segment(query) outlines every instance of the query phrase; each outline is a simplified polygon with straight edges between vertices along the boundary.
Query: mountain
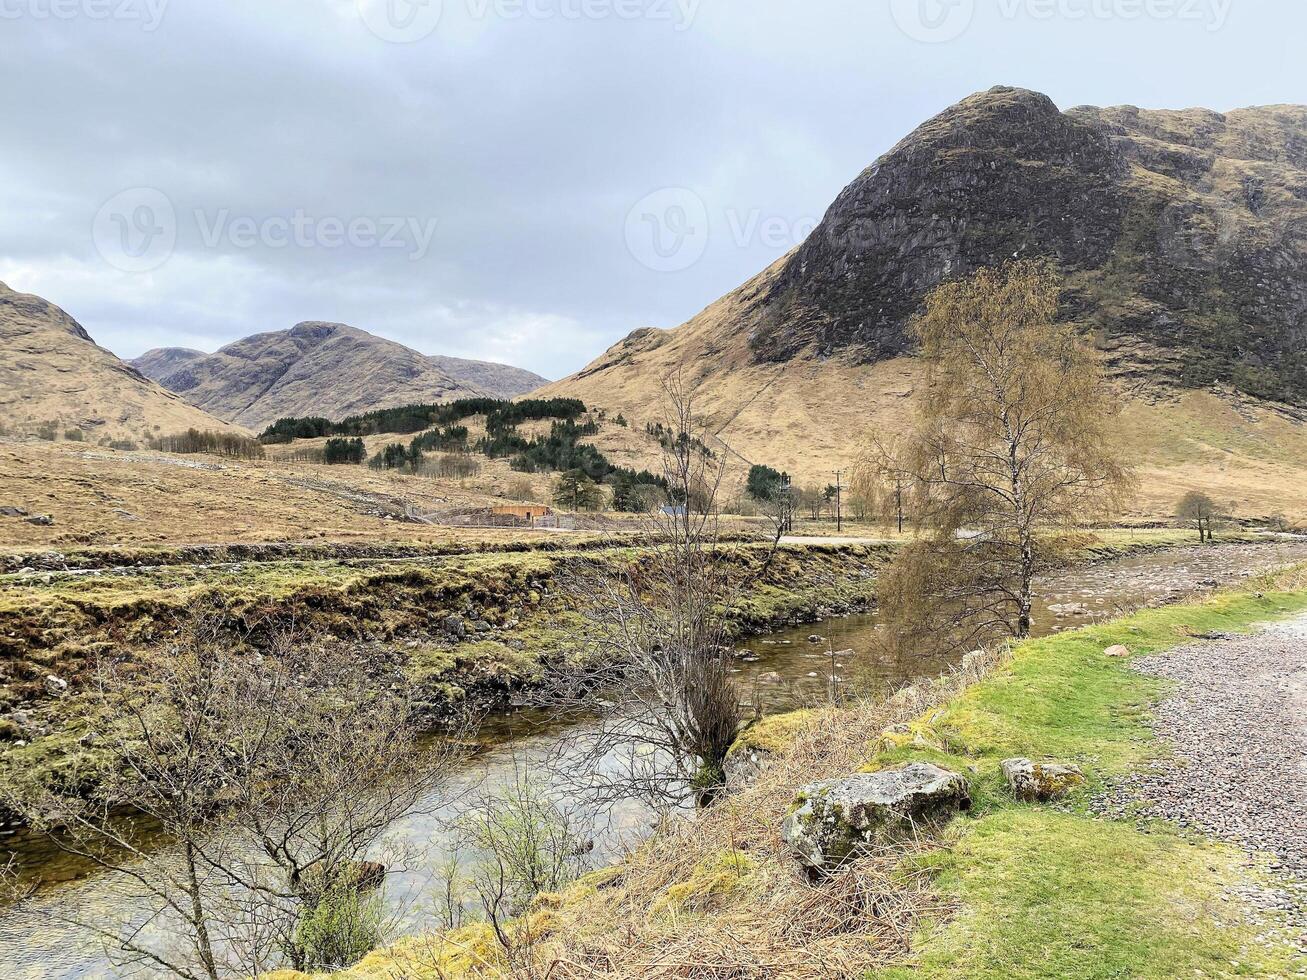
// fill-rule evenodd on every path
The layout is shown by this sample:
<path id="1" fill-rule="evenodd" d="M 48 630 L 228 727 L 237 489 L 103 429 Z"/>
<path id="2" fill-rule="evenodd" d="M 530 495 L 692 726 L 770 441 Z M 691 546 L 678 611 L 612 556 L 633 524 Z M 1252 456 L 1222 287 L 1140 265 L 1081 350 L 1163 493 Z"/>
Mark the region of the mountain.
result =
<path id="1" fill-rule="evenodd" d="M 188 428 L 239 431 L 234 427 L 191 405 L 96 344 L 82 326 L 60 308 L 37 296 L 19 293 L 0 283 L 0 423 L 10 430 L 29 433 L 52 424 L 58 430 L 78 429 L 93 442 L 102 438 L 140 440 L 152 434 L 180 432 Z"/>
<path id="2" fill-rule="evenodd" d="M 497 397 L 509 399 L 531 392 L 548 383 L 548 379 L 525 369 L 499 363 L 473 360 L 441 355 L 429 355 L 428 359 L 452 377 Z"/>
<path id="3" fill-rule="evenodd" d="M 971 96 L 920 126 L 847 185 L 803 244 L 677 329 L 638 329 L 578 373 L 544 388 L 540 395 L 571 395 L 641 420 L 658 412 L 658 378 L 676 369 L 697 383 L 699 407 L 737 454 L 825 481 L 853 459 L 869 428 L 902 425 L 918 374 L 907 323 L 936 284 L 1016 256 L 1047 256 L 1066 276 L 1062 317 L 1082 326 L 1103 350 L 1124 390 L 1147 389 L 1147 400 L 1208 414 L 1190 395 L 1218 386 L 1241 413 L 1284 414 L 1271 401 L 1307 407 L 1307 107 L 1275 106 L 1218 113 L 1200 109 L 1173 111 L 1081 107 L 1062 112 L 1046 96 L 1022 89 L 999 87 Z"/>
<path id="4" fill-rule="evenodd" d="M 141 356 L 130 360 L 130 364 L 146 376 L 157 381 L 176 373 L 194 361 L 207 356 L 203 351 L 187 348 L 157 348 L 146 352 Z"/>
<path id="5" fill-rule="evenodd" d="M 204 410 L 257 430 L 284 416 L 323 416 L 336 419 L 382 407 L 487 395 L 510 398 L 538 387 L 546 381 L 528 371 L 498 364 L 445 357 L 431 357 L 354 327 L 338 323 L 302 322 L 289 330 L 259 334 L 237 341 L 210 355 L 182 348 L 150 350 L 131 364 Z"/>

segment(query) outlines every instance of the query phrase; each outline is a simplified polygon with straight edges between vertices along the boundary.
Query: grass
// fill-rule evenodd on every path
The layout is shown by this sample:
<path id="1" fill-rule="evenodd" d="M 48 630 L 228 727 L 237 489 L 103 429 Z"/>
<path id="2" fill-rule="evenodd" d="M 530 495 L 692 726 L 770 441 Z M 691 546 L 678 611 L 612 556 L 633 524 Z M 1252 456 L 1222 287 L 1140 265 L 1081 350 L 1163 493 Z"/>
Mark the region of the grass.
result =
<path id="1" fill-rule="evenodd" d="M 1051 977 L 1084 978 L 1211 976 L 1284 976 L 1303 965 L 1287 943 L 1262 943 L 1225 890 L 1255 877 L 1237 850 L 1191 838 L 1160 822 L 1141 826 L 1094 817 L 1085 806 L 1091 789 L 1163 752 L 1148 728 L 1149 708 L 1165 691 L 1163 682 L 1133 673 L 1122 661 L 1102 656 L 1105 647 L 1120 643 L 1139 655 L 1167 649 L 1209 632 L 1246 630 L 1253 624 L 1307 609 L 1307 581 L 1300 570 L 1286 587 L 1264 592 L 1223 593 L 1197 604 L 1150 610 L 1107 624 L 1018 645 L 1010 664 L 970 689 L 927 720 L 943 750 L 894 749 L 877 756 L 873 768 L 922 757 L 973 775 L 975 811 L 954 824 L 952 846 L 928 859 L 940 889 L 961 909 L 951 922 L 923 930 L 908 963 L 870 973 L 876 980 Z M 1090 787 L 1061 806 L 1021 806 L 1011 800 L 1003 786 L 998 762 L 1015 755 L 1078 761 L 1090 778 Z"/>
<path id="2" fill-rule="evenodd" d="M 1287 946 L 1260 946 L 1222 888 L 1248 876 L 1232 849 L 1188 843 L 1172 832 L 1142 833 L 1129 824 L 1089 820 L 1080 814 L 1013 807 L 977 821 L 939 864 L 939 885 L 961 902 L 961 911 L 949 926 L 927 936 L 912 964 L 871 972 L 873 980 L 903 980 L 928 977 L 940 980 L 1009 980 L 1013 978 L 1137 978 L 1237 976 L 1281 977 L 1293 974 L 1293 955 Z"/>

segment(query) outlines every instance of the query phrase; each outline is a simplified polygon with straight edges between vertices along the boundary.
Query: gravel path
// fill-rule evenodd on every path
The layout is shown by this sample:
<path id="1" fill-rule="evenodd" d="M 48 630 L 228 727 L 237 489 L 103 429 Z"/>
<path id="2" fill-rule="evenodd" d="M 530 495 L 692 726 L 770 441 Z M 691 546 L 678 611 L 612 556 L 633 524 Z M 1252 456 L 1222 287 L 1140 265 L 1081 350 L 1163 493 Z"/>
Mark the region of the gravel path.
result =
<path id="1" fill-rule="evenodd" d="M 1157 709 L 1155 731 L 1174 751 L 1175 757 L 1127 780 L 1100 802 L 1104 809 L 1119 812 L 1130 804 L 1147 816 L 1164 817 L 1218 839 L 1271 855 L 1273 867 L 1284 874 L 1284 889 L 1261 896 L 1260 904 L 1287 909 L 1307 940 L 1307 617 L 1301 617 L 1248 636 L 1214 638 L 1134 661 L 1132 666 L 1140 672 L 1172 679 L 1178 686 Z"/>

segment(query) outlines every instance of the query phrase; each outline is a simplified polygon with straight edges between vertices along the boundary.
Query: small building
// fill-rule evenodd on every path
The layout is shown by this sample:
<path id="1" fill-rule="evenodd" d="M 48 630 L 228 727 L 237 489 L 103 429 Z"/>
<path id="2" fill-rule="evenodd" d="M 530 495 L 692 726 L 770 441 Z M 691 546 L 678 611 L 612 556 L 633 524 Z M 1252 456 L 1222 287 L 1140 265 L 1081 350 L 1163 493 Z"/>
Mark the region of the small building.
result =
<path id="1" fill-rule="evenodd" d="M 501 504 L 492 506 L 490 510 L 492 517 L 505 518 L 516 518 L 531 526 L 538 518 L 553 516 L 553 510 L 545 504 L 529 504 Z"/>

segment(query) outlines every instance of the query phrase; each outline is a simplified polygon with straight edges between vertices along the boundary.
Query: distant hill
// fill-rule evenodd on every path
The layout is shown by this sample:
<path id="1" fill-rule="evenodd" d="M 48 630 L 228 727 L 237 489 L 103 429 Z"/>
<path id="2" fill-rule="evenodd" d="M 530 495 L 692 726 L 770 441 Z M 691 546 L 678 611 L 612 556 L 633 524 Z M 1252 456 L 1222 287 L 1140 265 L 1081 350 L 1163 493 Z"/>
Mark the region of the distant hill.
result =
<path id="1" fill-rule="evenodd" d="M 1079 108 L 1061 112 L 1045 95 L 1000 86 L 968 98 L 920 126 L 846 186 L 805 242 L 677 329 L 638 329 L 576 374 L 546 387 L 537 396 L 567 396 L 641 420 L 659 415 L 659 378 L 675 370 L 696 385 L 698 406 L 731 449 L 748 460 L 787 468 L 807 481 L 824 483 L 852 462 L 870 433 L 905 425 L 919 375 L 906 325 L 938 283 L 1017 256 L 1047 256 L 1066 276 L 1063 317 L 1080 325 L 1105 353 L 1124 395 L 1131 398 L 1135 443 L 1144 454 L 1165 449 L 1154 437 L 1182 419 L 1220 419 L 1239 430 L 1238 449 L 1259 460 L 1277 445 L 1307 453 L 1307 429 L 1300 420 L 1307 405 L 1307 106 L 1275 106 L 1230 112 Z M 1193 430 L 1190 482 L 1205 480 L 1205 460 L 1231 464 L 1223 493 L 1240 468 L 1228 449 L 1234 428 Z M 1222 398 L 1228 410 L 1193 399 Z"/>
<path id="2" fill-rule="evenodd" d="M 319 416 L 337 419 L 379 408 L 480 396 L 510 398 L 536 389 L 547 381 L 531 372 L 504 365 L 446 357 L 430 357 L 397 343 L 344 324 L 305 321 L 286 331 L 259 334 L 232 343 L 211 354 L 176 347 L 152 350 L 131 362 L 141 371 L 194 404 L 221 417 L 258 430 L 283 417 Z"/>
<path id="3" fill-rule="evenodd" d="M 14 432 L 30 433 L 52 424 L 60 433 L 77 428 L 87 440 L 116 439 L 142 440 L 151 435 L 175 433 L 191 427 L 223 431 L 240 431 L 234 426 L 192 406 L 94 342 L 82 326 L 60 308 L 38 296 L 19 293 L 0 283 L 0 423 Z"/>

